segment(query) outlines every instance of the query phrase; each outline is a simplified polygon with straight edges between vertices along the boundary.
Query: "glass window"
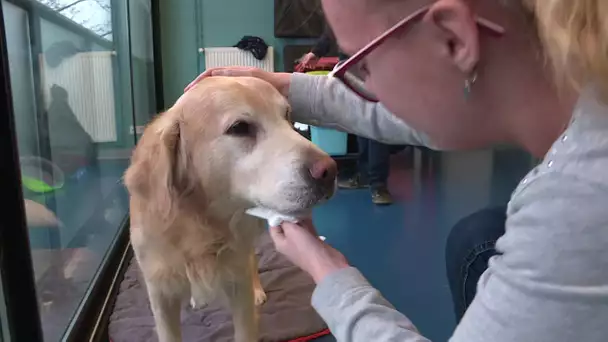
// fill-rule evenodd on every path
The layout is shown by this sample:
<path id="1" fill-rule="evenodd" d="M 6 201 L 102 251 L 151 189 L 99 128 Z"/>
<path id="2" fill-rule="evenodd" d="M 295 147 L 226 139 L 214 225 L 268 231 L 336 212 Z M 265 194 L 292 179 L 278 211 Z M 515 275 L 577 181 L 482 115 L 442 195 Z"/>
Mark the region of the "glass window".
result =
<path id="1" fill-rule="evenodd" d="M 130 22 L 132 66 L 133 76 L 133 92 L 136 126 L 137 133 L 141 133 L 145 124 L 156 114 L 155 82 L 154 75 L 153 42 L 151 37 L 152 33 L 152 13 L 150 0 L 131 0 L 129 3 Z"/>
<path id="2" fill-rule="evenodd" d="M 36 0 L 40 3 L 50 8 L 59 14 L 90 30 L 99 36 L 107 39 L 112 40 L 112 15 L 111 0 Z"/>
<path id="3" fill-rule="evenodd" d="M 129 161 L 139 128 L 149 120 L 156 107 L 152 50 L 150 0 L 117 1 L 103 0 L 60 0 L 12 1 L 2 0 L 4 15 L 15 121 L 27 220 L 42 324 L 46 342 L 60 340 L 86 296 L 88 290 L 125 220 L 128 212 L 128 197 L 121 179 Z"/>

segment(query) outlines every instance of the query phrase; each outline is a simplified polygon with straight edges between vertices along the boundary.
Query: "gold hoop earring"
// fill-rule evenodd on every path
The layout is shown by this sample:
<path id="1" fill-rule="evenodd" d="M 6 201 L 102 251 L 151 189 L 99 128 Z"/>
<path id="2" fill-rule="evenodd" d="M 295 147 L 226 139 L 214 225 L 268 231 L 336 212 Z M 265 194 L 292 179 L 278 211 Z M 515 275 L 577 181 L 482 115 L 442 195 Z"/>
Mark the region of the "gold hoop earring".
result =
<path id="1" fill-rule="evenodd" d="M 465 80 L 464 89 L 464 93 L 465 99 L 468 99 L 470 96 L 470 92 L 471 94 L 473 84 L 476 82 L 478 74 L 477 75 L 477 71 L 473 71 L 473 73 L 466 79 Z"/>

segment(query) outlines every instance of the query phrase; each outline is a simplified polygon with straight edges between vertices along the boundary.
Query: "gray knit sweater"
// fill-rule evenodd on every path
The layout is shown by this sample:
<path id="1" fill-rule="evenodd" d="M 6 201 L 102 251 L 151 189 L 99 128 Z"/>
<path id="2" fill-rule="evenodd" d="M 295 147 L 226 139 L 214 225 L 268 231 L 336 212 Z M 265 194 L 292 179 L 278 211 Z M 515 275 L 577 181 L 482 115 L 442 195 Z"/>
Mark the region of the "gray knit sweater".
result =
<path id="1" fill-rule="evenodd" d="M 508 209 L 505 235 L 498 240 L 497 248 L 502 254 L 491 259 L 489 267 L 479 281 L 477 295 L 451 338 L 452 342 L 543 342 L 577 342 L 608 341 L 608 108 L 597 101 L 593 90 L 588 90 L 581 95 L 569 127 L 555 143 L 540 165 L 530 172 L 513 193 Z M 347 268 L 329 275 L 317 287 L 313 295 L 312 304 L 329 326 L 338 341 L 382 342 L 387 341 L 427 341 L 405 315 L 396 311 L 356 268 Z M 433 146 L 425 135 L 414 131 L 379 104 L 368 103 L 358 98 L 337 81 L 323 77 L 293 74 L 289 97 L 296 121 L 340 129 L 388 143 Z"/>

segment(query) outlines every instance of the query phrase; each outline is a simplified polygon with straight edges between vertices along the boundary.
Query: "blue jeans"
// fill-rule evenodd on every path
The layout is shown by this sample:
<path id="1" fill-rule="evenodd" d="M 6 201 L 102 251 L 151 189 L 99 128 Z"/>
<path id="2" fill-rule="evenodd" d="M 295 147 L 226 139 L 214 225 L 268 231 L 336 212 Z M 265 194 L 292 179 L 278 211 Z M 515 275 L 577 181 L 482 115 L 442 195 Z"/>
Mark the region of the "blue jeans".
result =
<path id="1" fill-rule="evenodd" d="M 457 322 L 461 319 L 475 296 L 478 282 L 481 275 L 488 267 L 488 262 L 491 257 L 498 254 L 495 248 L 496 240 L 505 233 L 506 205 L 482 210 L 472 214 L 459 221 L 452 229 L 448 237 L 445 255 L 448 281 L 450 286 Z"/>
<path id="2" fill-rule="evenodd" d="M 358 168 L 362 178 L 368 182 L 371 188 L 386 186 L 389 174 L 391 147 L 382 143 L 362 137 L 357 137 L 358 139 L 359 156 L 358 163 Z"/>

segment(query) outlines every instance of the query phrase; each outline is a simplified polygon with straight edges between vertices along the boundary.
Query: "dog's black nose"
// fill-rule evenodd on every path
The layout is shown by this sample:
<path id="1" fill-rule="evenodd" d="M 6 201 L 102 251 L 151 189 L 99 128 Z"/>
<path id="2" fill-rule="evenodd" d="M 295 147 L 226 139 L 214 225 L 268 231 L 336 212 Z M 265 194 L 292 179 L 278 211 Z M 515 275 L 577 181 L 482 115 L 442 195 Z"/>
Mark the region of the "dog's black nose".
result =
<path id="1" fill-rule="evenodd" d="M 311 175 L 314 180 L 319 183 L 324 184 L 333 184 L 336 178 L 337 174 L 337 164 L 333 159 L 328 156 L 324 156 L 314 162 L 309 169 Z"/>

